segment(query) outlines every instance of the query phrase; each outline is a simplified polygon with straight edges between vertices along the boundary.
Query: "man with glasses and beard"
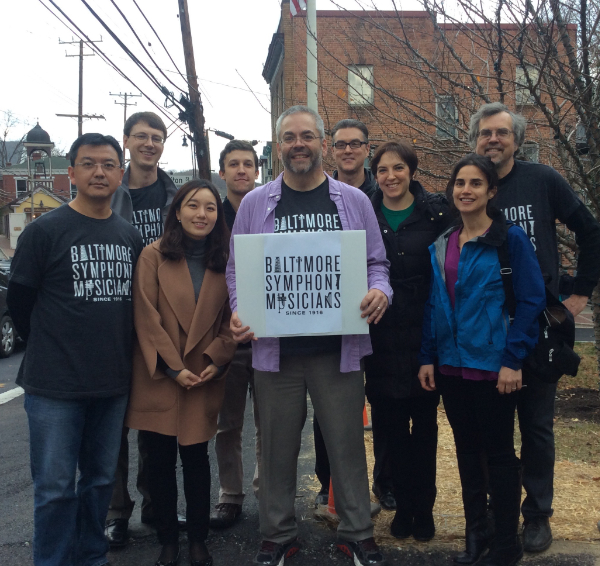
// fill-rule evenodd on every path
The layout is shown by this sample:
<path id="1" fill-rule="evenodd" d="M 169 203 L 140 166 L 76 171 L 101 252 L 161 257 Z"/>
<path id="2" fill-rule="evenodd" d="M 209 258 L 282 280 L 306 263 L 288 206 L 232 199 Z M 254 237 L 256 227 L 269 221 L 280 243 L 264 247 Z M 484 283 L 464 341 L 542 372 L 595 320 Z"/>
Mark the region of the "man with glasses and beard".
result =
<path id="1" fill-rule="evenodd" d="M 575 317 L 583 310 L 600 276 L 600 226 L 564 178 L 555 169 L 542 164 L 516 160 L 515 156 L 524 142 L 527 124 L 524 116 L 512 112 L 503 104 L 496 102 L 483 105 L 471 118 L 469 136 L 471 146 L 477 154 L 489 157 L 496 166 L 500 182 L 494 204 L 503 211 L 507 219 L 521 226 L 530 238 L 547 285 L 555 296 L 559 296 L 559 258 L 556 230 L 557 219 L 573 232 L 578 246 L 577 270 L 573 292 L 563 303 Z M 547 383 L 543 378 L 523 369 L 523 381 L 526 387 L 520 391 L 517 409 L 522 440 L 521 457 L 523 486 L 527 492 L 521 508 L 524 520 L 523 542 L 524 550 L 530 552 L 542 552 L 552 544 L 552 534 L 548 518 L 552 516 L 553 485 L 555 454 L 553 426 L 556 383 Z M 467 467 L 481 465 L 477 456 L 458 462 L 461 474 L 468 473 Z"/>
<path id="2" fill-rule="evenodd" d="M 237 315 L 235 248 L 232 236 L 227 276 L 232 312 L 231 326 L 235 340 L 242 344 L 252 340 L 252 360 L 259 413 L 261 417 L 262 460 L 261 464 L 259 509 L 262 544 L 254 563 L 266 566 L 282 566 L 286 557 L 292 556 L 299 548 L 294 507 L 296 492 L 297 461 L 306 413 L 306 390 L 310 393 L 315 413 L 319 420 L 329 456 L 336 499 L 336 508 L 341 519 L 338 529 L 337 547 L 361 565 L 380 565 L 386 563 L 373 538 L 362 417 L 365 396 L 361 358 L 372 352 L 368 335 L 312 336 L 255 339 L 250 327 L 244 325 Z M 370 323 L 377 323 L 385 312 L 392 294 L 389 282 L 389 267 L 375 214 L 368 198 L 359 190 L 339 182 L 323 173 L 322 159 L 327 149 L 322 118 L 315 112 L 305 106 L 294 106 L 285 111 L 276 121 L 277 152 L 284 165 L 284 172 L 275 180 L 250 192 L 241 202 L 232 234 L 281 233 L 318 230 L 366 230 L 368 292 L 360 305 L 362 316 Z"/>

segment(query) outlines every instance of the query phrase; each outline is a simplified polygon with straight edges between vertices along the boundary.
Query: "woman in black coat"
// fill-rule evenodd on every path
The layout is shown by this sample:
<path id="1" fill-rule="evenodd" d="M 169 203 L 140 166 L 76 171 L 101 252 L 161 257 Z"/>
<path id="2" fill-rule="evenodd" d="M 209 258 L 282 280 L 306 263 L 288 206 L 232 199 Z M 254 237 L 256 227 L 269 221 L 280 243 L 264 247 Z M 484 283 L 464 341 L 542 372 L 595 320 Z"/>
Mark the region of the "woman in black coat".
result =
<path id="1" fill-rule="evenodd" d="M 374 441 L 386 444 L 390 456 L 397 511 L 391 526 L 391 534 L 397 538 L 406 538 L 412 535 L 417 540 L 428 541 L 436 534 L 432 511 L 436 495 L 437 410 L 440 394 L 424 391 L 418 379 L 423 311 L 429 294 L 431 271 L 429 247 L 449 224 L 448 205 L 444 196 L 427 192 L 413 177 L 418 165 L 417 155 L 409 141 L 387 142 L 378 148 L 370 164 L 380 189 L 371 197 L 390 264 L 390 279 L 394 294 L 392 303 L 379 323 L 370 327 L 373 354 L 365 358 L 366 391 L 371 407 Z"/>

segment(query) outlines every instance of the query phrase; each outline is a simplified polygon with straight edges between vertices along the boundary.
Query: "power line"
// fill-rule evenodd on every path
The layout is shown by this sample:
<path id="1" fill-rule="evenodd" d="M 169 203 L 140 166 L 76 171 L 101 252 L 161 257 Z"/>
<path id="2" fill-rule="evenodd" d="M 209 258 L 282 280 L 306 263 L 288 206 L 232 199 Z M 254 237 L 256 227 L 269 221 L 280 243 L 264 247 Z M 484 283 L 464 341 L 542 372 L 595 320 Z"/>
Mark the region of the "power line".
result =
<path id="1" fill-rule="evenodd" d="M 92 44 L 92 49 L 111 67 L 123 78 L 129 82 L 154 106 L 178 128 L 185 134 L 188 134 L 180 125 L 175 123 L 177 119 L 160 106 L 153 100 L 141 89 L 134 83 L 132 79 L 128 76 L 118 67 L 111 60 L 101 49 Z M 68 25 L 48 6 L 42 0 L 38 0 L 57 20 L 74 34 L 81 39 L 84 38 L 89 41 L 88 37 L 58 5 L 52 0 L 48 0 L 60 13 L 69 23 L 72 27 Z"/>
<path id="2" fill-rule="evenodd" d="M 155 85 L 160 90 L 168 97 L 170 93 L 168 94 L 168 90 L 160 84 L 158 80 L 112 30 L 87 2 L 86 0 L 81 0 L 81 1 L 115 41 L 146 75 Z M 173 98 L 172 103 L 177 104 Z M 54 4 L 53 0 L 50 1 Z"/>
<path id="3" fill-rule="evenodd" d="M 159 35 L 135 0 L 133 2 L 142 16 L 153 32 L 157 38 L 175 68 L 177 73 L 182 77 L 188 87 L 196 90 L 194 86 L 190 84 L 189 80 L 187 75 L 184 75 L 178 67 Z M 201 93 L 207 100 L 212 107 L 211 102 L 205 91 L 198 85 L 199 94 Z M 155 64 L 158 70 L 171 82 L 159 66 Z M 111 0 L 113 3 L 114 5 L 114 0 Z"/>
<path id="4" fill-rule="evenodd" d="M 111 2 L 115 8 L 119 13 L 126 23 L 143 49 L 157 69 L 167 80 L 170 83 L 176 88 L 182 92 L 186 92 L 176 84 L 163 72 L 147 49 L 146 47 L 130 23 L 128 19 L 115 2 L 114 0 L 111 0 Z"/>
<path id="5" fill-rule="evenodd" d="M 66 57 L 79 57 L 79 87 L 78 110 L 78 136 L 82 135 L 83 116 L 84 118 L 83 109 L 83 58 L 86 56 L 93 56 L 95 53 L 88 54 L 84 54 L 83 50 L 84 46 L 84 41 L 82 40 L 77 41 L 63 42 L 59 40 L 59 44 L 79 44 L 79 55 L 70 55 L 66 52 Z M 91 41 L 92 46 L 97 41 Z M 101 38 L 98 42 L 102 42 Z M 62 116 L 68 116 L 67 114 Z M 96 118 L 94 114 L 93 118 Z"/>

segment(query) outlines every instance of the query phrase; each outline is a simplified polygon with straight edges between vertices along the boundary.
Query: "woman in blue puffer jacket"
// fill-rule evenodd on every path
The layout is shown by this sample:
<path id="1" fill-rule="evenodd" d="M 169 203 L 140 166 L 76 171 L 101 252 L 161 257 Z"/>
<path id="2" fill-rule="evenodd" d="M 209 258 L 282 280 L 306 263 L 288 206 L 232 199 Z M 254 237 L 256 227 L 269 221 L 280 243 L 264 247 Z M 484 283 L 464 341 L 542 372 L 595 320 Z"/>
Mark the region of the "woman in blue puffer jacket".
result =
<path id="1" fill-rule="evenodd" d="M 447 188 L 448 201 L 460 214 L 458 223 L 442 234 L 430 248 L 433 273 L 430 297 L 425 313 L 419 379 L 425 390 L 439 389 L 455 440 L 466 521 L 466 549 L 453 559 L 457 564 L 472 564 L 478 561 L 491 541 L 492 526 L 487 522 L 486 505 L 488 481 L 494 507 L 494 540 L 489 552 L 478 564 L 488 566 L 511 566 L 518 563 L 524 553 L 518 536 L 521 490 L 521 465 L 514 448 L 514 417 L 518 392 L 522 384 L 521 368 L 523 361 L 536 344 L 539 330 L 537 319 L 545 306 L 544 281 L 531 243 L 520 227 L 507 223 L 502 213 L 492 207 L 498 181 L 494 165 L 489 158 L 472 154 L 462 159 L 455 167 Z M 517 307 L 514 320 L 510 322 L 506 307 L 497 249 L 506 241 L 508 245 Z M 434 378 L 434 362 L 440 365 L 437 383 Z"/>

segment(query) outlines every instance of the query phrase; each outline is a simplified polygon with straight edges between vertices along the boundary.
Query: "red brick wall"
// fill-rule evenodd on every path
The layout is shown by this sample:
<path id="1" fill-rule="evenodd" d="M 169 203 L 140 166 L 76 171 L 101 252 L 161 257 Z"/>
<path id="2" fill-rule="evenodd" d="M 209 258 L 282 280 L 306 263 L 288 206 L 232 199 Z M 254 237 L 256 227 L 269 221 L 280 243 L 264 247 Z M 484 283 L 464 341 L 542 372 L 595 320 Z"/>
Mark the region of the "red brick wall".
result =
<path id="1" fill-rule="evenodd" d="M 405 54 L 394 57 L 399 44 L 393 37 L 406 33 L 412 45 L 418 52 L 454 77 L 462 71 L 443 46 L 428 14 L 424 12 L 402 12 L 400 22 L 394 12 L 363 12 L 317 11 L 319 110 L 328 131 L 342 118 L 356 118 L 366 123 L 373 143 L 401 137 L 413 140 L 420 158 L 420 168 L 432 175 L 421 179 L 430 189 L 439 190 L 445 186 L 444 176 L 448 175 L 451 167 L 467 150 L 466 144 L 453 141 L 441 142 L 435 139 L 435 125 L 424 122 L 421 117 L 435 123 L 436 97 L 432 84 L 412 69 L 399 63 L 407 58 Z M 289 6 L 286 1 L 282 6 L 282 16 L 278 31 L 284 34 L 283 76 L 277 81 L 277 89 L 272 89 L 273 126 L 281 109 L 306 102 L 306 18 L 302 15 L 290 18 Z M 445 25 L 444 30 L 453 40 L 452 46 L 468 65 L 478 72 L 478 82 L 494 101 L 498 99 L 491 55 L 488 50 L 477 46 L 468 30 Z M 373 65 L 374 83 L 386 92 L 385 96 L 375 91 L 373 107 L 351 107 L 348 102 L 348 64 Z M 525 141 L 541 142 L 540 161 L 550 161 L 550 153 L 542 145 L 552 143 L 553 133 L 543 125 L 544 119 L 533 106 L 518 107 L 530 123 Z M 432 72 L 437 94 L 452 94 L 465 102 L 459 110 L 459 138 L 465 141 L 470 115 L 483 103 L 478 99 L 470 107 L 468 92 L 457 90 L 448 83 L 441 84 Z M 517 61 L 506 56 L 503 62 L 504 76 L 507 80 L 505 104 L 515 107 L 514 77 Z M 274 177 L 282 170 L 279 161 L 275 155 L 272 163 Z M 334 164 L 326 161 L 326 169 L 332 171 Z M 461 80 L 468 83 L 469 78 L 462 75 Z M 511 33 L 509 24 L 504 30 Z M 282 90 L 285 99 L 279 98 Z"/>

